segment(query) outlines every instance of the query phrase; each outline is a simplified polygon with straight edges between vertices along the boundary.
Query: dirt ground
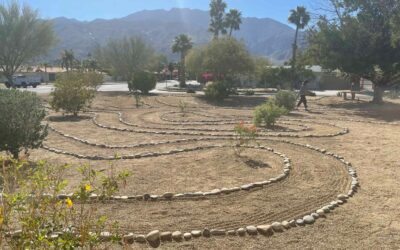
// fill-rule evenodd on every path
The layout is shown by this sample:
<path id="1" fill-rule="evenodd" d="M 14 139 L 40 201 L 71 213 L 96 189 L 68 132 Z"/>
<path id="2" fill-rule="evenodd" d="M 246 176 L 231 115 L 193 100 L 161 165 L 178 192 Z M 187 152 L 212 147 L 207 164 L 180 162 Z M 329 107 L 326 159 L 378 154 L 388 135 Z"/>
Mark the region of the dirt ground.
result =
<path id="1" fill-rule="evenodd" d="M 280 120 L 275 131 L 261 131 L 263 138 L 257 141 L 260 145 L 265 145 L 285 154 L 292 160 L 293 168 L 288 178 L 255 191 L 242 191 L 212 198 L 148 202 L 149 201 L 117 202 L 96 204 L 98 213 L 107 215 L 110 220 L 119 222 L 123 231 L 139 234 L 146 234 L 152 230 L 189 232 L 206 228 L 231 230 L 250 225 L 258 225 L 298 218 L 330 202 L 339 194 L 347 192 L 351 181 L 341 162 L 314 151 L 275 140 L 285 139 L 326 149 L 343 156 L 352 163 L 358 174 L 361 187 L 354 197 L 324 218 L 309 226 L 293 228 L 282 233 L 277 233 L 270 237 L 261 236 L 200 238 L 181 243 L 163 243 L 159 249 L 400 249 L 400 145 L 400 102 L 392 102 L 381 105 L 373 105 L 363 99 L 359 101 L 345 101 L 338 97 L 310 98 L 310 111 L 295 111 Z M 223 103 L 213 104 L 193 95 L 168 96 L 152 96 L 143 98 L 145 105 L 135 109 L 133 98 L 123 93 L 100 93 L 94 102 L 91 110 L 97 113 L 97 122 L 109 128 L 101 128 L 95 125 L 91 119 L 94 113 L 87 113 L 85 119 L 73 120 L 60 118 L 61 114 L 49 113 L 49 124 L 63 133 L 86 140 L 93 144 L 113 145 L 117 147 L 110 149 L 88 145 L 54 132 L 50 133 L 45 145 L 69 152 L 93 156 L 125 155 L 148 152 L 165 152 L 169 150 L 211 145 L 226 145 L 222 148 L 214 148 L 161 156 L 129 160 L 101 161 L 78 159 L 71 156 L 53 153 L 43 149 L 32 151 L 30 158 L 35 159 L 46 159 L 50 162 L 80 164 L 89 163 L 98 170 L 107 171 L 112 163 L 117 171 L 124 169 L 132 172 L 125 188 L 118 192 L 122 195 L 133 195 L 149 193 L 209 191 L 216 188 L 233 187 L 274 177 L 282 171 L 282 159 L 272 153 L 256 149 L 246 149 L 243 158 L 236 157 L 232 150 L 233 141 L 224 137 L 231 137 L 233 127 L 232 120 L 250 122 L 253 107 L 266 99 L 258 97 L 235 97 Z M 79 181 L 79 175 L 72 169 L 64 175 L 70 184 L 66 192 L 71 191 Z M 180 99 L 187 104 L 186 114 L 182 115 L 179 108 Z M 338 132 L 347 127 L 350 133 L 332 137 L 326 136 Z M 242 159 L 257 160 L 261 167 L 255 167 Z M 130 247 L 134 249 L 145 249 L 149 247 L 135 243 Z M 117 114 L 109 111 L 120 111 L 125 124 L 120 122 Z M 159 131 L 168 131 L 175 134 L 161 135 Z M 300 138 L 284 137 L 292 134 L 299 134 Z M 304 137 L 311 134 L 320 138 Z M 193 139 L 185 142 L 177 141 L 182 139 Z M 208 141 L 202 141 L 206 137 L 213 137 Z M 152 145 L 159 142 L 164 144 Z"/>

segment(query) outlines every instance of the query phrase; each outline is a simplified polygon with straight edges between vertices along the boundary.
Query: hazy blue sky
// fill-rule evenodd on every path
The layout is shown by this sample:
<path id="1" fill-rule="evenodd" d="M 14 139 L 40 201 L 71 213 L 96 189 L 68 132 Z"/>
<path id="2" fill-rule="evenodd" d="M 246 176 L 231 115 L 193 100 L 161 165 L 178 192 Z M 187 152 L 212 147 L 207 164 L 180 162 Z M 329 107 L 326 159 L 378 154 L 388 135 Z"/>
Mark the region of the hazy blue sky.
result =
<path id="1" fill-rule="evenodd" d="M 210 0 L 20 0 L 23 2 L 40 11 L 41 16 L 45 18 L 51 18 L 63 16 L 80 20 L 92 20 L 98 18 L 102 18 L 107 19 L 123 17 L 130 14 L 141 10 L 164 9 L 170 9 L 176 7 L 183 7 L 207 10 Z M 319 0 L 226 0 L 229 8 L 235 8 L 240 9 L 245 17 L 269 17 L 277 20 L 286 23 L 289 11 L 299 5 L 301 5 L 312 8 L 313 2 Z M 7 0 L 0 0 L 1 3 Z"/>

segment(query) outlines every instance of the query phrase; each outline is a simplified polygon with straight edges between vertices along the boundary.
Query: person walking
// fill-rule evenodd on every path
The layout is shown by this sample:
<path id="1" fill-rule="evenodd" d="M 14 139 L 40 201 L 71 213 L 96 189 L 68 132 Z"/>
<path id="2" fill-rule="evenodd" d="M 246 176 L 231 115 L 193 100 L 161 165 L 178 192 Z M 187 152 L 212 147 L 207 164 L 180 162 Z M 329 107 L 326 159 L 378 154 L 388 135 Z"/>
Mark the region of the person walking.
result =
<path id="1" fill-rule="evenodd" d="M 305 110 L 308 110 L 306 95 L 306 86 L 308 82 L 306 79 L 305 81 L 303 81 L 300 89 L 299 92 L 298 96 L 300 96 L 300 99 L 297 105 L 297 109 L 301 104 L 304 104 Z"/>

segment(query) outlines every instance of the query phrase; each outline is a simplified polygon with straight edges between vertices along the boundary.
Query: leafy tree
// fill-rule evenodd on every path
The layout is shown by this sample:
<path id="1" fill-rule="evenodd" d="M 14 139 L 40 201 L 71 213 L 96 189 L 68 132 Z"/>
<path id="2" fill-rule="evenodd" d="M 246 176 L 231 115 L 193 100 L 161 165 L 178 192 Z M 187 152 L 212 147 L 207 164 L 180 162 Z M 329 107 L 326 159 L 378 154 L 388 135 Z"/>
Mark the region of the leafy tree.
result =
<path id="1" fill-rule="evenodd" d="M 95 96 L 97 86 L 103 82 L 103 75 L 93 72 L 83 73 L 85 72 L 67 72 L 57 77 L 55 85 L 55 90 L 51 94 L 52 98 L 50 102 L 51 107 L 56 111 L 62 110 L 66 113 L 71 113 L 76 117 L 80 111 L 90 106 L 91 103 Z"/>
<path id="2" fill-rule="evenodd" d="M 228 29 L 229 27 L 229 35 L 231 38 L 233 30 L 238 30 L 240 29 L 240 25 L 242 22 L 241 17 L 241 13 L 240 11 L 235 9 L 231 9 L 226 15 L 225 20 L 225 24 Z"/>
<path id="3" fill-rule="evenodd" d="M 73 50 L 72 49 L 70 50 L 64 50 L 61 54 L 61 67 L 66 69 L 67 71 L 67 72 L 71 69 L 72 69 L 75 63 L 75 58 Z"/>
<path id="4" fill-rule="evenodd" d="M 9 83 L 12 83 L 12 77 L 16 71 L 20 68 L 22 64 L 42 54 L 46 53 L 49 48 L 55 43 L 55 36 L 52 29 L 51 23 L 43 20 L 38 17 L 38 12 L 25 5 L 22 7 L 15 1 L 13 1 L 7 6 L 0 3 L 0 68 L 3 72 L 4 76 L 8 79 Z"/>
<path id="5" fill-rule="evenodd" d="M 166 56 L 162 54 L 158 54 L 156 55 L 155 55 L 150 59 L 148 69 L 149 70 L 153 72 L 158 72 L 158 73 L 162 71 L 168 64 L 168 60 Z"/>
<path id="6" fill-rule="evenodd" d="M 252 58 L 253 60 L 254 66 L 254 70 L 253 74 L 255 79 L 254 79 L 258 84 L 258 85 L 266 87 L 266 86 L 263 81 L 264 72 L 268 69 L 267 68 L 271 66 L 272 65 L 270 61 L 266 58 L 264 57 L 260 57 L 256 56 Z"/>
<path id="7" fill-rule="evenodd" d="M 305 28 L 308 24 L 310 20 L 310 15 L 306 9 L 306 8 L 302 6 L 299 6 L 295 9 L 291 10 L 291 13 L 288 19 L 288 21 L 296 26 L 296 30 L 295 35 L 293 46 L 292 60 L 291 63 L 293 74 L 293 80 L 296 81 L 296 59 L 297 51 L 298 45 L 297 47 L 298 34 L 299 30 L 301 30 Z"/>
<path id="8" fill-rule="evenodd" d="M 206 47 L 198 47 L 200 48 L 195 48 L 191 50 L 190 51 L 186 57 L 185 61 L 186 65 L 186 68 L 190 76 L 196 79 L 197 79 L 201 78 L 201 74 L 205 72 L 204 66 L 205 48 Z"/>
<path id="9" fill-rule="evenodd" d="M 126 38 L 119 40 L 110 40 L 105 46 L 96 48 L 94 53 L 95 57 L 99 63 L 100 68 L 109 69 L 114 76 L 119 77 L 126 80 L 130 78 L 133 73 L 141 71 L 147 69 L 152 58 L 154 54 L 153 49 L 149 46 L 140 38 L 130 37 L 132 38 Z"/>
<path id="10" fill-rule="evenodd" d="M 24 149 L 26 153 L 30 149 L 39 148 L 47 135 L 47 126 L 43 125 L 42 122 L 46 114 L 44 108 L 36 94 L 26 91 L 10 90 L 0 89 L 0 150 L 10 152 L 15 159 L 18 159 L 19 153 Z"/>
<path id="11" fill-rule="evenodd" d="M 225 10 L 227 6 L 225 2 L 222 0 L 212 0 L 210 4 L 210 18 L 211 18 L 209 26 L 209 30 L 213 35 L 214 39 L 218 39 L 218 38 L 220 34 L 225 34 L 227 33 L 226 28 L 226 26 L 224 18 L 225 14 Z"/>
<path id="12" fill-rule="evenodd" d="M 186 82 L 185 63 L 185 58 L 189 50 L 193 47 L 193 42 L 192 44 L 191 38 L 184 34 L 182 34 L 176 37 L 175 36 L 174 42 L 172 46 L 172 52 L 175 53 L 180 53 L 180 58 L 181 56 L 180 63 L 179 78 L 180 82 L 180 86 L 181 88 L 186 86 Z"/>
<path id="13" fill-rule="evenodd" d="M 373 102 L 378 103 L 383 103 L 383 92 L 385 88 L 400 81 L 400 48 L 394 44 L 395 38 L 395 33 L 393 29 L 393 21 L 400 11 L 400 6 L 397 1 L 385 1 L 384 5 L 382 2 L 371 0 L 338 0 L 336 2 L 341 9 L 339 18 L 333 20 L 323 16 L 319 20 L 315 29 L 311 30 L 309 38 L 310 45 L 308 52 L 314 59 L 314 61 L 325 68 L 333 70 L 338 69 L 342 72 L 350 75 L 364 78 L 373 82 L 374 86 L 374 93 Z"/>
<path id="14" fill-rule="evenodd" d="M 213 73 L 215 77 L 219 79 L 223 79 L 227 77 L 232 78 L 238 75 L 252 72 L 254 68 L 254 64 L 251 56 L 244 44 L 236 40 L 237 39 L 227 37 L 225 38 L 214 40 L 205 48 L 204 64 L 204 68 L 209 71 Z"/>
<path id="15" fill-rule="evenodd" d="M 152 73 L 141 71 L 143 72 L 137 72 L 133 74 L 132 78 L 128 83 L 129 90 L 132 92 L 135 91 L 140 90 L 142 94 L 148 94 L 150 90 L 151 90 L 155 88 L 157 79 L 156 78 Z"/>

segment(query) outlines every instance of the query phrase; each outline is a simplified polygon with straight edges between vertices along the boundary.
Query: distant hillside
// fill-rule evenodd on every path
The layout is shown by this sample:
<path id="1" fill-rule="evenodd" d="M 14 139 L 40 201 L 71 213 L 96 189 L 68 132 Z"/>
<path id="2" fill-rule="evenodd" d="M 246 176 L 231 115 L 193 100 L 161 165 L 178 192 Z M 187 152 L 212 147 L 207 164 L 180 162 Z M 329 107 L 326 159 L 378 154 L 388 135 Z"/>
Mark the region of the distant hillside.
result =
<path id="1" fill-rule="evenodd" d="M 133 36 L 140 36 L 152 45 L 155 50 L 165 54 L 170 58 L 176 59 L 178 57 L 172 54 L 170 49 L 174 37 L 181 33 L 185 33 L 190 35 L 196 45 L 206 44 L 211 38 L 210 34 L 208 33 L 209 15 L 206 11 L 186 9 L 172 9 L 168 11 L 164 10 L 143 11 L 132 14 L 123 18 L 109 20 L 99 19 L 89 22 L 83 22 L 62 17 L 53 19 L 54 29 L 59 39 L 58 43 L 43 60 L 48 60 L 53 61 L 59 58 L 60 52 L 64 49 L 73 49 L 77 58 L 84 58 L 97 44 L 101 45 L 111 38 L 119 38 Z M 291 53 L 291 46 L 294 35 L 294 30 L 289 26 L 268 18 L 243 18 L 243 22 L 240 31 L 234 32 L 234 36 L 244 41 L 251 53 L 262 56 L 266 56 L 276 62 L 280 63 L 288 59 Z"/>

